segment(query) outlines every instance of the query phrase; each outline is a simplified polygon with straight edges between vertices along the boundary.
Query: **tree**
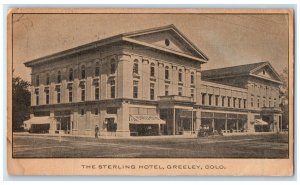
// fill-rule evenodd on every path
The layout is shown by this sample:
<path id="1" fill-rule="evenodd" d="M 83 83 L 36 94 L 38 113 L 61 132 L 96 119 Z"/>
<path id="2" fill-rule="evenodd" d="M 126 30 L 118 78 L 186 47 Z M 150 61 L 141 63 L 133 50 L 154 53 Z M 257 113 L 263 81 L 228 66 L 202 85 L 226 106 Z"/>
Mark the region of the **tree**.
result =
<path id="1" fill-rule="evenodd" d="M 30 103 L 31 95 L 29 90 L 28 90 L 30 86 L 30 83 L 24 80 L 19 77 L 13 77 L 12 86 L 12 127 L 13 131 L 17 131 L 22 129 L 22 125 L 25 120 L 29 119 L 30 115 Z"/>
<path id="2" fill-rule="evenodd" d="M 281 79 L 283 83 L 280 87 L 281 101 L 281 107 L 283 112 L 282 115 L 282 124 L 283 128 L 287 128 L 287 126 L 289 122 L 289 117 L 288 94 L 288 71 L 287 67 L 285 67 L 280 75 Z"/>

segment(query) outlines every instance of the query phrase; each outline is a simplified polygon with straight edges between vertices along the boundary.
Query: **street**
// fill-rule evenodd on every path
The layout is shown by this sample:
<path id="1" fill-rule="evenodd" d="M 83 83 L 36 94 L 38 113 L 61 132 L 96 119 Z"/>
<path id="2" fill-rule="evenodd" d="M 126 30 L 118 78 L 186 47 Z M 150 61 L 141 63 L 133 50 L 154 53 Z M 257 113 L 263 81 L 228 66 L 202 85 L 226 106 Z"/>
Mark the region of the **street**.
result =
<path id="1" fill-rule="evenodd" d="M 134 138 L 127 138 L 99 139 L 84 137 L 62 137 L 39 134 L 13 134 L 13 157 L 16 158 L 288 158 L 288 134 L 251 135 L 233 136 L 223 136 L 200 138 L 176 138 L 168 137 Z"/>

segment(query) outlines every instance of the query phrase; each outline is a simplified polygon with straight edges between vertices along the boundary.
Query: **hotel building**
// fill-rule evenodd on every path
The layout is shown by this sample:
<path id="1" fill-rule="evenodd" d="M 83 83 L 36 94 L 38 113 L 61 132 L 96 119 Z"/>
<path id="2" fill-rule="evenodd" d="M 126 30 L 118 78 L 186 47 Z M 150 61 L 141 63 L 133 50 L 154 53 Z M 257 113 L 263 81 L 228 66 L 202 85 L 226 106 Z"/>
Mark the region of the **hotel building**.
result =
<path id="1" fill-rule="evenodd" d="M 191 42 L 173 25 L 118 35 L 40 58 L 25 63 L 25 67 L 31 67 L 32 71 L 31 104 L 31 119 L 24 122 L 29 127 L 48 124 L 49 133 L 61 133 L 77 135 L 93 135 L 96 124 L 100 129 L 100 135 L 123 136 L 195 134 L 204 124 L 216 130 L 221 130 L 225 133 L 280 131 L 281 125 L 281 116 L 279 89 L 281 82 L 280 78 L 269 62 L 264 62 L 218 69 L 202 71 L 200 67 L 209 61 L 208 57 Z"/>

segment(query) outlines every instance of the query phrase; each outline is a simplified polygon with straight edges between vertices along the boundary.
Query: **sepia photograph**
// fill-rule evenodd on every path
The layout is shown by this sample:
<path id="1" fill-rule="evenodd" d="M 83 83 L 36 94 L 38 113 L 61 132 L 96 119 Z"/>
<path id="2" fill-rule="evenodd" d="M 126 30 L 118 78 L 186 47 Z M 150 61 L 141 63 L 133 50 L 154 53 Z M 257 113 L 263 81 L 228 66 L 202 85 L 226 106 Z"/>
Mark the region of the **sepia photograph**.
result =
<path id="1" fill-rule="evenodd" d="M 274 10 L 250 10 L 164 9 L 160 10 L 122 9 L 111 10 L 107 9 L 13 9 L 9 14 L 8 20 L 10 57 L 8 76 L 11 87 L 8 93 L 11 97 L 8 119 L 8 153 L 9 161 L 25 161 L 22 168 L 34 160 L 33 165 L 38 165 L 38 160 L 52 161 L 69 160 L 74 162 L 83 159 L 100 162 L 78 163 L 80 170 L 94 170 L 92 174 L 104 170 L 128 170 L 129 175 L 135 175 L 131 171 L 152 169 L 154 174 L 169 174 L 164 170 L 199 170 L 189 175 L 198 173 L 213 174 L 210 170 L 225 170 L 230 168 L 227 164 L 206 162 L 190 164 L 191 161 L 240 160 L 246 163 L 252 161 L 265 161 L 272 160 L 274 165 L 283 166 L 282 170 L 272 171 L 266 175 L 291 175 L 293 171 L 293 99 L 291 95 L 293 91 L 293 11 L 288 9 Z M 160 163 L 155 166 L 139 165 L 139 160 L 145 161 L 154 159 Z M 129 162 L 136 161 L 131 164 L 104 162 L 117 160 Z M 189 160 L 187 164 L 175 163 L 182 160 Z M 245 172 L 241 174 L 252 175 L 256 172 Z M 186 174 L 179 172 L 171 172 L 175 175 Z"/>

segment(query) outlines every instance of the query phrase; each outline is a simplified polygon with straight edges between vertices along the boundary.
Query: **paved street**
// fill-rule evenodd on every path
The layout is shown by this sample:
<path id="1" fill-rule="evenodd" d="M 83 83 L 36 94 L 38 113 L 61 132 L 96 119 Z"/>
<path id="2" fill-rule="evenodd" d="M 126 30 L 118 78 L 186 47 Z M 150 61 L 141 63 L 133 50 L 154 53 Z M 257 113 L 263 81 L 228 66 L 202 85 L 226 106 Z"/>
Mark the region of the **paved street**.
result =
<path id="1" fill-rule="evenodd" d="M 67 157 L 72 158 L 83 157 L 87 158 L 108 157 L 133 158 L 138 157 L 183 158 L 288 158 L 288 135 L 286 134 L 232 136 L 222 136 L 203 138 L 174 138 L 170 137 L 130 138 L 99 139 L 82 137 L 61 137 L 39 134 L 33 135 L 27 134 L 14 134 L 13 139 L 13 157 L 30 158 L 34 157 L 63 158 Z"/>

